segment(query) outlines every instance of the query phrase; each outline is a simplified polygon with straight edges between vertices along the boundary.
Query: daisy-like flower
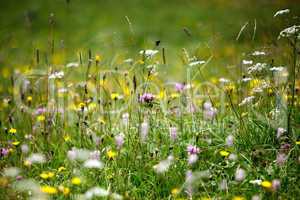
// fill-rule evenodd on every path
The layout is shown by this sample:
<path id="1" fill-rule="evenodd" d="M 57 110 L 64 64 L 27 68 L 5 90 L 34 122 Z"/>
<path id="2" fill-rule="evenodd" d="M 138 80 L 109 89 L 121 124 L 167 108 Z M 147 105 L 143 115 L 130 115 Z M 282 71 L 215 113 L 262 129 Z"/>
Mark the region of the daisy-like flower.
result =
<path id="1" fill-rule="evenodd" d="M 74 185 L 80 185 L 82 181 L 81 180 L 79 177 L 74 177 L 71 179 L 71 183 Z"/>
<path id="2" fill-rule="evenodd" d="M 54 177 L 55 174 L 52 172 L 44 172 L 40 174 L 40 177 L 43 179 L 49 179 L 53 177 Z"/>
<path id="3" fill-rule="evenodd" d="M 224 157 L 228 157 L 230 154 L 228 151 L 222 150 L 219 152 L 220 155 Z"/>
<path id="4" fill-rule="evenodd" d="M 37 117 L 37 121 L 41 122 L 45 121 L 45 116 L 44 115 L 40 115 Z"/>
<path id="5" fill-rule="evenodd" d="M 57 193 L 58 191 L 55 187 L 49 186 L 45 185 L 47 186 L 42 186 L 41 189 L 42 192 L 48 194 L 52 195 Z"/>
<path id="6" fill-rule="evenodd" d="M 65 196 L 69 195 L 70 191 L 70 188 L 62 186 L 61 184 L 58 188 L 58 190 L 64 194 Z"/>
<path id="7" fill-rule="evenodd" d="M 112 150 L 108 150 L 107 153 L 106 153 L 108 158 L 112 160 L 113 159 L 117 156 L 117 153 L 116 152 Z"/>
<path id="8" fill-rule="evenodd" d="M 14 128 L 10 128 L 8 132 L 12 134 L 15 134 L 17 131 L 18 130 Z"/>
<path id="9" fill-rule="evenodd" d="M 261 184 L 261 186 L 267 189 L 271 189 L 272 185 L 273 184 L 269 181 L 262 181 Z"/>

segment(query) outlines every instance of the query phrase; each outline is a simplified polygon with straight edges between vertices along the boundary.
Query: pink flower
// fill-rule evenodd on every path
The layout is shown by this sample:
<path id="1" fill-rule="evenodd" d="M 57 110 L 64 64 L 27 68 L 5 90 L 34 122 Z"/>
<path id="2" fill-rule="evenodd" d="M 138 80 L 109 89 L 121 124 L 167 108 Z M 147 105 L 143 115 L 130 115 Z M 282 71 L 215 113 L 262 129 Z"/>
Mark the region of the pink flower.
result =
<path id="1" fill-rule="evenodd" d="M 230 136 L 227 136 L 226 140 L 226 144 L 228 147 L 232 147 L 234 143 L 234 136 L 232 135 L 228 135 Z"/>
<path id="2" fill-rule="evenodd" d="M 181 83 L 175 83 L 175 88 L 177 92 L 182 92 L 184 89 L 185 85 Z"/>
<path id="3" fill-rule="evenodd" d="M 236 172 L 235 173 L 235 180 L 239 182 L 243 181 L 245 179 L 246 175 L 246 174 L 245 170 L 241 168 L 237 168 Z"/>
<path id="4" fill-rule="evenodd" d="M 284 165 L 287 159 L 288 158 L 286 154 L 282 153 L 278 153 L 276 159 L 276 163 L 280 166 Z"/>
<path id="5" fill-rule="evenodd" d="M 8 155 L 9 151 L 7 148 L 1 148 L 0 151 L 0 157 L 3 157 Z"/>
<path id="6" fill-rule="evenodd" d="M 279 139 L 283 134 L 286 130 L 283 128 L 279 127 L 277 130 L 277 139 Z"/>
<path id="7" fill-rule="evenodd" d="M 190 143 L 187 147 L 187 151 L 189 155 L 193 154 L 197 154 L 200 153 L 200 149 L 196 146 L 190 145 Z"/>
<path id="8" fill-rule="evenodd" d="M 115 142 L 117 146 L 118 149 L 121 149 L 124 143 L 124 136 L 121 132 L 119 135 L 115 136 Z"/>
<path id="9" fill-rule="evenodd" d="M 150 103 L 154 100 L 155 96 L 153 94 L 149 93 L 144 93 L 141 97 L 140 95 L 139 101 L 143 103 Z"/>
<path id="10" fill-rule="evenodd" d="M 42 108 L 38 108 L 35 112 L 36 115 L 40 115 L 46 112 L 46 108 L 40 107 Z"/>
<path id="11" fill-rule="evenodd" d="M 169 130 L 170 137 L 173 141 L 176 140 L 177 136 L 177 127 L 170 127 Z"/>
<path id="12" fill-rule="evenodd" d="M 273 191 L 278 191 L 276 190 L 280 189 L 281 184 L 280 180 L 276 179 L 275 178 L 272 182 L 272 187 Z"/>

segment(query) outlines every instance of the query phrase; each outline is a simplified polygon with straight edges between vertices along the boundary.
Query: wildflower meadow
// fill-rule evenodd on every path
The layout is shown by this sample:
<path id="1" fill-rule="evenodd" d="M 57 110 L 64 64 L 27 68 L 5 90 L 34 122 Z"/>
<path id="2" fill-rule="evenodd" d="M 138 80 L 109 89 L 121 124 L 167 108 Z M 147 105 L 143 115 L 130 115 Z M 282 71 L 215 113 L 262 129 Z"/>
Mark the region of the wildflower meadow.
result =
<path id="1" fill-rule="evenodd" d="M 300 26 L 300 2 L 295 0 L 267 1 L 176 0 L 172 1 L 105 0 L 69 0 L 39 1 L 35 0 L 17 1 L 13 0 L 0 3 L 0 159 L 0 200 L 27 199 L 34 200 L 63 199 L 86 200 L 90 199 L 129 200 L 193 200 L 287 200 L 300 198 Z"/>

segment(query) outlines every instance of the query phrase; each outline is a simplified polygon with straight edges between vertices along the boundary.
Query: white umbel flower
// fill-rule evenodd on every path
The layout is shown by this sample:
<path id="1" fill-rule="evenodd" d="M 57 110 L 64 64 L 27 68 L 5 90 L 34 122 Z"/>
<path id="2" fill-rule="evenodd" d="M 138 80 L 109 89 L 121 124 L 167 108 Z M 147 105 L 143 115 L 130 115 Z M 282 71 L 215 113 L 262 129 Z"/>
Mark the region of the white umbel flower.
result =
<path id="1" fill-rule="evenodd" d="M 287 14 L 291 11 L 288 9 L 285 9 L 277 11 L 274 15 L 274 18 L 280 15 Z"/>
<path id="2" fill-rule="evenodd" d="M 86 160 L 84 163 L 84 167 L 87 168 L 96 168 L 100 169 L 103 168 L 103 163 L 96 159 L 88 159 L 90 160 Z"/>
<path id="3" fill-rule="evenodd" d="M 197 60 L 199 61 L 194 61 L 189 63 L 189 66 L 195 66 L 200 65 L 205 63 L 205 61 L 201 60 Z"/>

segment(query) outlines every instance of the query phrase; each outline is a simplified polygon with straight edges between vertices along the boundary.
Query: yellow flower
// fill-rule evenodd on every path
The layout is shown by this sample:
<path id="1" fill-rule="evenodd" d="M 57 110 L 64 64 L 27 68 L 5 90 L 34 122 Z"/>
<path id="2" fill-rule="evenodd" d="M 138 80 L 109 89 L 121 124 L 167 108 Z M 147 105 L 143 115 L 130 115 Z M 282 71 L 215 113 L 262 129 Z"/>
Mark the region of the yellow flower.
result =
<path id="1" fill-rule="evenodd" d="M 43 193 L 52 194 L 56 194 L 57 193 L 57 189 L 55 187 L 49 186 L 43 186 L 42 185 L 41 190 Z"/>
<path id="2" fill-rule="evenodd" d="M 80 185 L 81 183 L 81 179 L 78 177 L 74 177 L 71 179 L 71 183 L 74 185 Z"/>
<path id="3" fill-rule="evenodd" d="M 211 200 L 211 198 L 207 197 L 202 197 L 201 200 Z"/>
<path id="4" fill-rule="evenodd" d="M 65 187 L 61 185 L 62 186 L 59 186 L 58 190 L 64 194 L 64 195 L 68 195 L 70 193 L 70 189 L 67 187 Z"/>
<path id="5" fill-rule="evenodd" d="M 232 93 L 234 91 L 235 87 L 233 84 L 229 84 L 228 86 L 225 86 L 225 91 L 228 93 Z"/>
<path id="6" fill-rule="evenodd" d="M 16 146 L 20 144 L 20 142 L 19 141 L 15 141 L 11 143 L 15 146 Z"/>
<path id="7" fill-rule="evenodd" d="M 245 200 L 245 198 L 240 196 L 235 196 L 235 198 L 234 196 L 232 200 Z"/>
<path id="8" fill-rule="evenodd" d="M 144 64 L 144 61 L 143 60 L 139 60 L 138 59 L 137 64 Z"/>
<path id="9" fill-rule="evenodd" d="M 155 96 L 159 99 L 164 99 L 165 95 L 165 91 L 163 90 L 161 90 L 158 95 Z"/>
<path id="10" fill-rule="evenodd" d="M 117 93 L 111 93 L 111 98 L 112 100 L 116 100 L 119 99 L 120 95 Z"/>
<path id="11" fill-rule="evenodd" d="M 109 150 L 108 152 L 107 150 L 107 155 L 109 159 L 114 159 L 116 157 L 117 153 L 111 150 Z"/>
<path id="12" fill-rule="evenodd" d="M 58 172 L 60 172 L 66 170 L 66 168 L 62 166 L 58 168 Z"/>
<path id="13" fill-rule="evenodd" d="M 218 153 L 220 153 L 220 155 L 226 157 L 230 155 L 230 153 L 224 150 L 222 150 Z"/>
<path id="14" fill-rule="evenodd" d="M 96 62 L 100 62 L 101 60 L 101 56 L 99 54 L 95 56 L 95 60 Z"/>
<path id="15" fill-rule="evenodd" d="M 64 135 L 64 137 L 63 137 L 65 142 L 67 142 L 71 140 L 71 137 L 68 135 Z"/>
<path id="16" fill-rule="evenodd" d="M 27 102 L 31 102 L 32 100 L 32 96 L 28 96 L 27 98 Z"/>
<path id="17" fill-rule="evenodd" d="M 24 163 L 25 166 L 27 167 L 31 166 L 31 162 L 27 160 L 25 160 Z"/>
<path id="18" fill-rule="evenodd" d="M 296 141 L 296 145 L 300 145 L 300 141 Z"/>
<path id="19" fill-rule="evenodd" d="M 93 102 L 89 104 L 88 107 L 91 111 L 92 110 L 96 108 L 97 104 L 94 102 Z"/>
<path id="20" fill-rule="evenodd" d="M 100 116 L 98 120 L 100 123 L 101 124 L 106 124 L 104 118 L 103 120 Z"/>
<path id="21" fill-rule="evenodd" d="M 36 118 L 38 119 L 36 120 L 41 122 L 45 120 L 45 116 L 44 115 L 40 115 Z"/>
<path id="22" fill-rule="evenodd" d="M 54 175 L 54 173 L 52 172 L 44 172 L 40 174 L 40 177 L 44 179 L 49 179 L 53 177 Z"/>
<path id="23" fill-rule="evenodd" d="M 272 183 L 269 181 L 262 181 L 261 186 L 265 188 L 270 189 L 272 187 Z"/>
<path id="24" fill-rule="evenodd" d="M 14 134 L 18 131 L 14 128 L 10 128 L 9 131 L 9 133 Z"/>
<path id="25" fill-rule="evenodd" d="M 177 93 L 173 93 L 169 96 L 172 98 L 178 98 L 180 95 Z"/>
<path id="26" fill-rule="evenodd" d="M 78 104 L 78 108 L 81 109 L 83 109 L 85 107 L 85 103 L 82 102 Z"/>
<path id="27" fill-rule="evenodd" d="M 130 91 L 129 87 L 126 86 L 123 88 L 123 92 L 125 96 L 130 96 Z"/>
<path id="28" fill-rule="evenodd" d="M 173 188 L 171 191 L 171 193 L 174 197 L 175 196 L 181 191 L 177 188 Z"/>

